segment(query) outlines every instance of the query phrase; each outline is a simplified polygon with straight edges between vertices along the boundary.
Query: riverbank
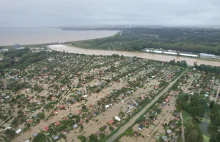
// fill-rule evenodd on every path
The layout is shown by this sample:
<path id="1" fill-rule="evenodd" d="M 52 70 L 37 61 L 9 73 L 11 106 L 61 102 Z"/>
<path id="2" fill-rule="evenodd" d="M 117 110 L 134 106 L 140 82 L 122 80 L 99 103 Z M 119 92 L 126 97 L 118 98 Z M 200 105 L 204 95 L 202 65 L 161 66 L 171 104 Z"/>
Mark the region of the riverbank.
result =
<path id="1" fill-rule="evenodd" d="M 48 48 L 52 50 L 63 52 L 63 51 L 71 53 L 85 54 L 90 55 L 109 55 L 116 54 L 131 57 L 137 56 L 136 57 L 148 59 L 152 60 L 163 61 L 169 61 L 175 59 L 173 60 L 179 61 L 184 60 L 186 61 L 188 65 L 193 66 L 195 62 L 199 65 L 203 64 L 208 65 L 216 66 L 220 66 L 220 62 L 214 61 L 201 60 L 198 58 L 191 58 L 176 56 L 162 55 L 158 54 L 154 54 L 139 52 L 123 51 L 105 50 L 84 49 L 84 48 L 75 47 L 68 45 L 49 45 Z"/>

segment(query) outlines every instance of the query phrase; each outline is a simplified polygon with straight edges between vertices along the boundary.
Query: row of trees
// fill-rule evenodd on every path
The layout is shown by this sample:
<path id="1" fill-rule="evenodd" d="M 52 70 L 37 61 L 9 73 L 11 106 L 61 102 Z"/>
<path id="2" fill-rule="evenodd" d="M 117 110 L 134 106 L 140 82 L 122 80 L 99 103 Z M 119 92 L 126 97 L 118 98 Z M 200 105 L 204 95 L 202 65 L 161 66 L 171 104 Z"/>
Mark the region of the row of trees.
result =
<path id="1" fill-rule="evenodd" d="M 198 65 L 195 63 L 194 62 L 194 66 L 197 70 L 198 69 L 202 71 L 208 72 L 215 73 L 219 74 L 220 72 L 220 66 L 216 66 L 206 65 L 204 64 Z M 186 61 L 185 60 L 181 61 L 175 61 L 174 59 L 168 62 L 170 63 L 168 64 L 180 66 L 183 67 L 185 67 L 185 69 L 188 65 Z"/>
<path id="2" fill-rule="evenodd" d="M 177 63 L 174 59 L 168 62 L 172 65 L 176 65 L 178 66 L 185 67 L 185 69 L 188 65 L 186 61 L 185 60 L 181 61 L 177 61 Z"/>
<path id="3" fill-rule="evenodd" d="M 210 120 L 209 131 L 210 135 L 211 133 L 210 142 L 220 142 L 220 105 L 218 104 L 213 101 L 210 104 L 210 110 L 211 108 L 210 115 Z"/>
<path id="4" fill-rule="evenodd" d="M 203 71 L 208 72 L 215 73 L 219 74 L 220 72 L 220 66 L 212 66 L 203 64 L 199 65 L 198 66 L 195 62 L 194 67 L 196 68 Z"/>

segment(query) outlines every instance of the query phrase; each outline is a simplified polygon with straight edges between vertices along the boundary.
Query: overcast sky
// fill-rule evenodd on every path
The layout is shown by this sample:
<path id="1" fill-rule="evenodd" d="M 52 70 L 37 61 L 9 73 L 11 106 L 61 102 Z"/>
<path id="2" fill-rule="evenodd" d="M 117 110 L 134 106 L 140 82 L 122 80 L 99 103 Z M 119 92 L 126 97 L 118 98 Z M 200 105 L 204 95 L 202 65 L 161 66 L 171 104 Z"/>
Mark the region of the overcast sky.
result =
<path id="1" fill-rule="evenodd" d="M 192 26 L 201 25 L 205 26 L 220 25 L 220 0 L 0 0 L 0 27 L 8 26 L 13 27 L 34 27 L 57 26 L 79 26 L 102 25 L 134 24 L 145 25 L 158 25 L 181 26 Z"/>

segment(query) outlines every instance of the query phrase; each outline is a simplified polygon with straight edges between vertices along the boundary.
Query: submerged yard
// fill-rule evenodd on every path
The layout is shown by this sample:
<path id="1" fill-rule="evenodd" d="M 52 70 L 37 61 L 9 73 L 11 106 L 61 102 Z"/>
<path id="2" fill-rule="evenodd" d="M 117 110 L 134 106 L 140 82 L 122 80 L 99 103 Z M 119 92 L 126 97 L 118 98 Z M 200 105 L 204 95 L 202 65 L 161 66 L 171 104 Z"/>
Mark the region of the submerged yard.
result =
<path id="1" fill-rule="evenodd" d="M 13 52 L 6 53 L 6 58 L 14 57 L 13 66 L 9 64 L 1 73 L 0 83 L 1 83 L 1 115 L 0 120 L 2 137 L 13 142 L 19 141 L 31 141 L 35 142 L 42 141 L 100 141 L 105 141 L 110 138 L 133 117 L 160 95 L 160 97 L 153 106 L 136 120 L 135 124 L 126 131 L 119 141 L 146 141 L 175 140 L 181 138 L 181 113 L 180 109 L 176 108 L 176 102 L 179 94 L 184 93 L 192 94 L 200 92 L 204 97 L 213 99 L 219 102 L 219 98 L 216 95 L 218 87 L 219 77 L 212 75 L 207 75 L 199 71 L 173 65 L 167 62 L 161 62 L 133 57 L 125 57 L 116 55 L 108 56 L 104 56 L 84 55 L 53 51 L 33 52 L 25 49 L 25 51 Z M 182 111 L 184 125 L 193 119 L 186 111 Z M 5 64 L 6 60 L 1 62 L 0 64 Z M 202 124 L 208 122 L 207 118 Z M 173 81 L 177 78 L 177 83 Z M 209 136 L 203 131 L 205 135 Z"/>
<path id="2" fill-rule="evenodd" d="M 185 141 L 191 141 L 186 137 L 190 137 L 189 126 L 191 129 L 195 129 L 194 132 L 198 130 L 203 140 L 200 141 L 209 141 L 211 135 L 210 134 L 208 129 L 210 125 L 210 120 L 209 116 L 210 114 L 210 110 L 207 105 L 203 110 L 193 109 L 190 110 L 187 105 L 185 106 L 186 110 L 180 109 L 178 103 L 181 98 L 181 104 L 187 104 L 187 101 L 182 100 L 184 96 L 188 95 L 193 98 L 199 98 L 199 100 L 208 104 L 213 100 L 216 100 L 216 103 L 219 103 L 219 96 L 215 94 L 218 90 L 219 80 L 219 76 L 215 74 L 209 74 L 202 72 L 194 70 L 188 70 L 181 78 L 176 84 L 174 84 L 170 91 L 166 94 L 167 98 L 162 98 L 154 105 L 152 109 L 145 113 L 146 114 L 139 118 L 139 120 L 120 137 L 119 137 L 118 141 L 122 142 L 127 141 L 127 142 L 138 141 L 153 141 Z M 200 116 L 191 114 L 197 111 Z M 199 111 L 205 111 L 206 113 L 202 114 Z M 200 105 L 198 101 L 196 105 Z M 194 125 L 191 124 L 194 123 Z"/>

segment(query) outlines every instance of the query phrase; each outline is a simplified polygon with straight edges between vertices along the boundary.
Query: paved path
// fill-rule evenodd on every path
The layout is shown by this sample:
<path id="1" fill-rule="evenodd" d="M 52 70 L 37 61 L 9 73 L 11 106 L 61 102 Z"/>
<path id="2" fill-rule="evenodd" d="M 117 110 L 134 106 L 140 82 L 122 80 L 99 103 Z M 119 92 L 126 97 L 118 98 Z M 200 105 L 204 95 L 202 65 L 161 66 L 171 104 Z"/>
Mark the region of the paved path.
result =
<path id="1" fill-rule="evenodd" d="M 181 128 L 182 132 L 181 135 L 183 142 L 185 142 L 185 137 L 184 124 L 183 125 L 184 121 L 183 123 L 182 111 L 180 112 L 181 122 L 182 123 Z"/>
<path id="2" fill-rule="evenodd" d="M 151 107 L 154 103 L 158 101 L 158 99 L 166 93 L 174 84 L 175 82 L 176 84 L 177 80 L 179 80 L 180 77 L 185 74 L 187 70 L 185 70 L 182 74 L 173 81 L 169 83 L 169 85 L 162 91 L 148 104 L 140 111 L 135 115 L 125 124 L 114 134 L 105 141 L 108 142 L 115 142 L 116 139 L 122 134 L 130 127 L 132 126 L 141 115 L 145 113 L 145 111 Z"/>

